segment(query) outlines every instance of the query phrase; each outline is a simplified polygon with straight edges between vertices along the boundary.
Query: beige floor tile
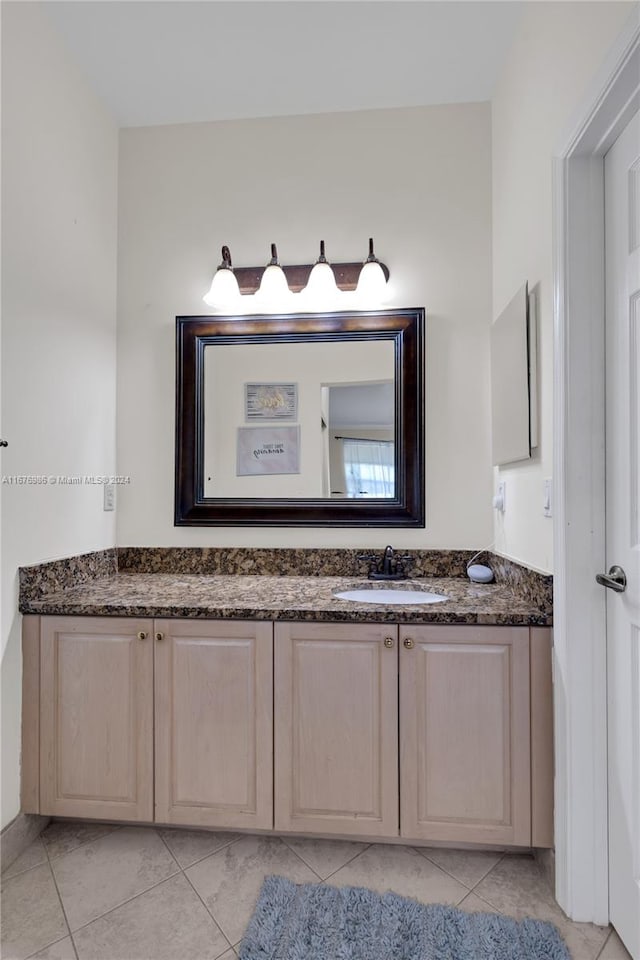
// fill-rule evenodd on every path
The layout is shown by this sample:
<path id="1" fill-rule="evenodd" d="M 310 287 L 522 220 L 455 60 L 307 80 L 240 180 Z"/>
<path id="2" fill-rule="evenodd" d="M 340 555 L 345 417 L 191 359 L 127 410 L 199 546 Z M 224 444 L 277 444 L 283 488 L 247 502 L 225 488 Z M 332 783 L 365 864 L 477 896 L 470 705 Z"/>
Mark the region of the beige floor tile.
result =
<path id="1" fill-rule="evenodd" d="M 114 824 L 106 824 L 89 821 L 53 821 L 40 836 L 51 859 L 64 855 L 83 844 L 98 839 L 111 833 L 120 827 Z"/>
<path id="2" fill-rule="evenodd" d="M 362 885 L 382 892 L 388 888 L 424 902 L 458 903 L 462 910 L 503 913 L 518 919 L 528 915 L 557 924 L 575 960 L 631 960 L 616 934 L 595 925 L 569 922 L 558 906 L 532 857 L 508 854 L 496 864 L 499 854 L 440 849 L 330 841 L 241 836 L 229 833 L 161 828 L 171 852 L 154 829 L 73 822 L 52 824 L 44 841 L 54 858 L 49 866 L 43 844 L 39 839 L 2 875 L 2 960 L 75 960 L 76 956 L 51 874 L 53 868 L 79 947 L 79 960 L 209 960 L 237 960 L 237 947 L 253 910 L 264 876 L 275 873 L 287 876 L 295 882 L 315 882 L 318 874 L 337 886 Z M 188 866 L 187 874 L 221 928 L 222 934 L 188 882 L 178 871 L 176 860 Z"/>
<path id="3" fill-rule="evenodd" d="M 143 892 L 178 871 L 178 865 L 154 829 L 126 827 L 76 849 L 62 857 L 55 859 L 51 864 L 72 932 L 127 900 Z"/>
<path id="4" fill-rule="evenodd" d="M 319 877 L 324 880 L 349 862 L 366 849 L 368 845 L 363 843 L 344 841 L 289 838 L 282 838 L 287 845 L 304 860 Z"/>
<path id="5" fill-rule="evenodd" d="M 615 930 L 613 930 L 608 939 L 598 960 L 632 960 L 630 953 L 626 949 Z"/>
<path id="6" fill-rule="evenodd" d="M 4 960 L 21 960 L 59 939 L 68 935 L 68 930 L 53 879 L 49 864 L 43 864 L 2 882 L 2 910 L 1 955 Z"/>
<path id="7" fill-rule="evenodd" d="M 389 890 L 425 903 L 436 902 L 456 905 L 468 894 L 467 888 L 451 877 L 434 864 L 410 847 L 374 844 L 329 879 L 328 884 L 339 886 L 362 886 L 382 893 Z"/>
<path id="8" fill-rule="evenodd" d="M 237 839 L 241 835 L 232 833 L 168 828 L 159 828 L 158 830 L 181 867 L 185 868 L 213 853 Z"/>
<path id="9" fill-rule="evenodd" d="M 495 909 L 489 905 L 475 894 L 472 892 L 457 905 L 463 911 L 470 913 L 496 913 Z"/>
<path id="10" fill-rule="evenodd" d="M 572 960 L 595 960 L 599 955 L 599 949 L 594 953 L 593 945 L 585 940 L 579 930 L 569 930 L 562 927 L 560 923 L 555 923 L 568 949 Z"/>
<path id="11" fill-rule="evenodd" d="M 66 937 L 32 956 L 29 960 L 76 960 L 77 956 L 72 941 L 70 937 Z"/>
<path id="12" fill-rule="evenodd" d="M 297 883 L 317 882 L 317 877 L 280 839 L 271 837 L 246 836 L 226 847 L 187 870 L 186 874 L 194 885 L 232 945 L 237 943 L 243 935 L 254 908 L 264 877 L 273 874 L 282 875 Z"/>
<path id="13" fill-rule="evenodd" d="M 493 907 L 496 911 L 518 919 L 528 916 L 552 922 L 557 926 L 569 949 L 574 960 L 595 960 L 608 934 L 608 928 L 596 926 L 588 923 L 574 923 L 567 918 L 556 903 L 546 882 L 533 858 L 527 856 L 507 855 L 477 886 L 474 892 Z"/>
<path id="14" fill-rule="evenodd" d="M 3 880 L 17 875 L 43 863 L 47 863 L 47 856 L 44 847 L 39 837 L 2 873 Z"/>
<path id="15" fill-rule="evenodd" d="M 420 854 L 426 857 L 462 883 L 471 890 L 500 860 L 503 854 L 478 851 L 460 850 L 441 848 L 416 848 Z"/>
<path id="16" fill-rule="evenodd" d="M 229 944 L 184 876 L 180 874 L 164 882 L 78 931 L 74 935 L 79 960 L 213 960 L 229 949 Z"/>

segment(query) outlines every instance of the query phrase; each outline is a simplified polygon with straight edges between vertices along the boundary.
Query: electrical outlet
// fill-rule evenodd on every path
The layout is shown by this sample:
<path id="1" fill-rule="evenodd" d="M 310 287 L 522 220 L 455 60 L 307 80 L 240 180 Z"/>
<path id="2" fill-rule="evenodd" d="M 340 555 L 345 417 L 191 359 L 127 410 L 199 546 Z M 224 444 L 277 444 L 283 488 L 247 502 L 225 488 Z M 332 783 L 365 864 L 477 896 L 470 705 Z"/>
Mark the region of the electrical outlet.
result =
<path id="1" fill-rule="evenodd" d="M 105 484 L 103 488 L 103 510 L 106 512 L 110 512 L 115 510 L 115 484 Z"/>
<path id="2" fill-rule="evenodd" d="M 543 515 L 546 517 L 552 517 L 552 479 L 549 478 L 544 479 L 543 496 Z"/>
<path id="3" fill-rule="evenodd" d="M 506 509 L 506 481 L 498 481 L 496 493 L 493 498 L 493 507 L 500 512 L 504 513 Z"/>

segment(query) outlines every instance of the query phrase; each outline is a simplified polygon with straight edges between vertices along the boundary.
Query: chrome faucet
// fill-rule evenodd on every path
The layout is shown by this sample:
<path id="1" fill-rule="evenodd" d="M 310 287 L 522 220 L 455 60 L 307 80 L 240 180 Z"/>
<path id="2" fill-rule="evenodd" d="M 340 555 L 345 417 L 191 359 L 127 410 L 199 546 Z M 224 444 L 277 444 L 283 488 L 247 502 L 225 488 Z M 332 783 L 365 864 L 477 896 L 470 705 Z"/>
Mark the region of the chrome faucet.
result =
<path id="1" fill-rule="evenodd" d="M 357 556 L 357 560 L 367 561 L 370 565 L 368 579 L 373 580 L 402 580 L 407 579 L 406 564 L 415 558 L 407 554 L 398 556 L 391 545 L 387 545 L 380 560 L 375 554 L 362 554 Z"/>

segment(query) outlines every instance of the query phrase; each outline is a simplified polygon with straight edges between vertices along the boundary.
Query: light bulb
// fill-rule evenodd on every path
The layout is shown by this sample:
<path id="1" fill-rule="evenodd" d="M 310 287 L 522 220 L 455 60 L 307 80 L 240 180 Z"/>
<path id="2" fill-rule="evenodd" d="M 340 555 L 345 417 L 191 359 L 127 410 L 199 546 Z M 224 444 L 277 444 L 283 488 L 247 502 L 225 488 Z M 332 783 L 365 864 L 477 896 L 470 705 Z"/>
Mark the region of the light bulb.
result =
<path id="1" fill-rule="evenodd" d="M 204 302 L 213 307 L 226 308 L 235 305 L 241 296 L 237 279 L 233 271 L 229 247 L 222 246 L 222 261 L 213 277 L 210 289 L 203 298 Z"/>
<path id="2" fill-rule="evenodd" d="M 292 295 L 284 272 L 278 262 L 276 245 L 272 243 L 271 248 L 272 256 L 263 273 L 256 297 L 258 299 L 271 309 L 280 309 L 287 306 Z"/>
<path id="3" fill-rule="evenodd" d="M 386 294 L 386 278 L 381 265 L 373 250 L 373 239 L 369 238 L 369 254 L 361 269 L 356 290 L 357 300 L 363 304 L 375 306 L 384 301 Z"/>
<path id="4" fill-rule="evenodd" d="M 310 306 L 321 307 L 326 307 L 334 304 L 337 299 L 341 296 L 341 292 L 337 285 L 334 273 L 325 255 L 324 241 L 320 241 L 320 255 L 311 271 L 306 285 L 301 294 Z"/>

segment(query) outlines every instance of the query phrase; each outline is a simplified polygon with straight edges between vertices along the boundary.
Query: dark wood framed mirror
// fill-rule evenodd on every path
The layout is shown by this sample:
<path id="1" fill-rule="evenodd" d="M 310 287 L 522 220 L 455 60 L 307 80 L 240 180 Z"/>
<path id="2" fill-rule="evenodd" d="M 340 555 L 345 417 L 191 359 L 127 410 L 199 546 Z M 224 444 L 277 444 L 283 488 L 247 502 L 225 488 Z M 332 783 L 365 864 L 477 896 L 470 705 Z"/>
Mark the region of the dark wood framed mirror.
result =
<path id="1" fill-rule="evenodd" d="M 176 432 L 175 525 L 397 527 L 424 527 L 424 308 L 301 314 L 176 318 Z"/>

